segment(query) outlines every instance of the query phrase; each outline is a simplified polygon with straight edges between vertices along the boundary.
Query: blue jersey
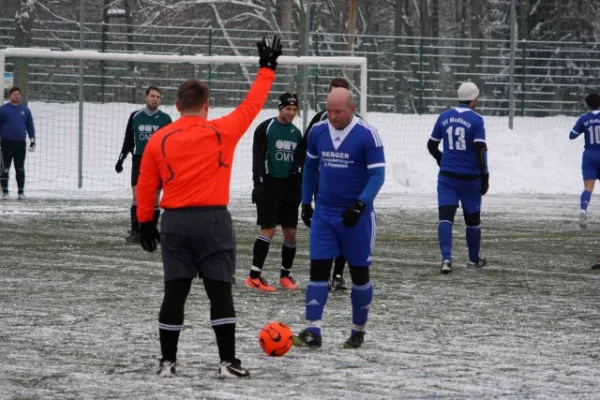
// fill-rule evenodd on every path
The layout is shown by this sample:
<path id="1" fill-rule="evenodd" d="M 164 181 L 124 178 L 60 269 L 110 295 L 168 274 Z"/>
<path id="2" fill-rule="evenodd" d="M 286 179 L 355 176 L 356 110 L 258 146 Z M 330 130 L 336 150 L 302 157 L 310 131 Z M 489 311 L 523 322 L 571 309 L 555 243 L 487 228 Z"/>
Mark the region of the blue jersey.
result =
<path id="1" fill-rule="evenodd" d="M 4 139 L 15 141 L 25 141 L 28 134 L 31 139 L 35 137 L 35 129 L 31 112 L 28 107 L 22 104 L 14 105 L 9 102 L 0 107 L 0 137 Z"/>
<path id="2" fill-rule="evenodd" d="M 432 132 L 431 139 L 438 142 L 443 140 L 443 153 L 440 167 L 440 171 L 444 171 L 458 174 L 475 175 L 480 175 L 481 172 L 473 144 L 475 142 L 486 142 L 484 123 L 482 116 L 472 110 L 469 106 L 461 104 L 454 108 L 444 112 L 439 116 Z"/>
<path id="3" fill-rule="evenodd" d="M 600 110 L 594 110 L 580 116 L 577 120 L 575 125 L 570 133 L 570 139 L 575 139 L 584 132 L 585 148 L 587 150 L 600 150 Z"/>
<path id="4" fill-rule="evenodd" d="M 385 162 L 383 144 L 375 128 L 355 116 L 350 124 L 344 130 L 337 130 L 327 121 L 323 121 L 314 125 L 308 138 L 307 155 L 307 164 L 314 160 L 318 159 L 319 188 L 315 206 L 323 212 L 339 214 L 350 205 L 359 200 L 364 201 L 370 208 L 379 188 L 373 194 L 369 189 L 370 172 L 380 169 L 384 172 Z M 312 193 L 303 193 L 303 203 L 311 203 Z"/>

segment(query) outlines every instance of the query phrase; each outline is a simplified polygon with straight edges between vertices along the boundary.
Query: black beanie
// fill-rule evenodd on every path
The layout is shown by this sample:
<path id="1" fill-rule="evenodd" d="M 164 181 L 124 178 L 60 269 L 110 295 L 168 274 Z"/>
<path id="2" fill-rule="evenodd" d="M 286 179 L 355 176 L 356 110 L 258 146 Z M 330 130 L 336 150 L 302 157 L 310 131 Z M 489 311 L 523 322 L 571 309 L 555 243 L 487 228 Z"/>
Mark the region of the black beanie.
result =
<path id="1" fill-rule="evenodd" d="M 298 99 L 296 94 L 287 92 L 283 94 L 282 94 L 279 99 L 278 109 L 280 110 L 285 107 L 288 106 L 298 106 Z"/>

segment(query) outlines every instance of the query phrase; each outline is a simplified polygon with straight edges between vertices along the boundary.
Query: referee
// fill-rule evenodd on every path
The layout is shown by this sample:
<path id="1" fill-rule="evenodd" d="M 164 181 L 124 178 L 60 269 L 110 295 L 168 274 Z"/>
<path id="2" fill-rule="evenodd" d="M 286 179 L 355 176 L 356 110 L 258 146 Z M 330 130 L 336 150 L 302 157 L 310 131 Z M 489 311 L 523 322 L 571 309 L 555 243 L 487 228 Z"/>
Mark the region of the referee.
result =
<path id="1" fill-rule="evenodd" d="M 235 244 L 231 217 L 227 209 L 234 151 L 237 144 L 265 103 L 275 77 L 276 60 L 281 53 L 281 43 L 276 35 L 271 42 L 264 38 L 258 45 L 260 70 L 244 101 L 230 114 L 212 121 L 207 121 L 209 90 L 205 84 L 197 80 L 187 80 L 178 87 L 176 106 L 181 116 L 177 121 L 155 133 L 149 141 L 143 154 L 137 190 L 138 200 L 137 216 L 140 223 L 140 244 L 148 252 L 154 251 L 160 239 L 165 283 L 164 299 L 159 314 L 159 332 L 162 356 L 158 374 L 164 376 L 174 375 L 179 334 L 183 327 L 185 302 L 194 277 L 201 278 L 210 302 L 210 321 L 215 334 L 220 358 L 219 377 L 248 377 L 250 372 L 241 365 L 235 354 L 235 335 L 236 317 L 232 293 L 232 286 L 235 269 Z M 159 205 L 164 209 L 160 236 L 153 222 L 155 194 L 162 182 L 163 196 Z"/>
<path id="2" fill-rule="evenodd" d="M 253 174 L 254 188 L 252 194 L 252 202 L 256 204 L 257 212 L 257 225 L 261 226 L 253 248 L 253 258 L 251 270 L 245 282 L 246 286 L 260 291 L 271 292 L 277 290 L 261 277 L 261 272 L 276 230 L 276 225 L 280 225 L 284 236 L 281 252 L 280 288 L 294 290 L 298 288 L 290 273 L 296 252 L 296 231 L 298 222 L 301 186 L 299 169 L 294 167 L 294 159 L 298 145 L 302 140 L 302 133 L 292 122 L 296 116 L 298 108 L 297 94 L 285 93 L 280 96 L 278 107 L 279 111 L 277 116 L 264 121 L 255 129 L 253 145 Z"/>

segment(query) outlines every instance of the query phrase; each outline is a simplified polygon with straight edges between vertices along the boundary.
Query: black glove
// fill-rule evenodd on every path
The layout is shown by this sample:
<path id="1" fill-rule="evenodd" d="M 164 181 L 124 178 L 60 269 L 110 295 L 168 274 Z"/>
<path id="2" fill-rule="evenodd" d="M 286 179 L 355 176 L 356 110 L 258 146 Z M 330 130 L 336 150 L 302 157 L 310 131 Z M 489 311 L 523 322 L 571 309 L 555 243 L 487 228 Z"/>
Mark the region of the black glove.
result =
<path id="1" fill-rule="evenodd" d="M 254 182 L 254 187 L 252 191 L 252 204 L 257 204 L 262 203 L 265 199 L 266 201 L 266 193 L 263 182 L 263 178 L 258 176 L 257 176 L 253 178 Z"/>
<path id="2" fill-rule="evenodd" d="M 36 148 L 36 142 L 35 138 L 31 138 L 30 141 L 29 151 L 32 152 L 34 152 Z"/>
<path id="3" fill-rule="evenodd" d="M 486 194 L 489 188 L 489 173 L 485 173 L 481 175 L 481 194 L 484 195 Z"/>
<path id="4" fill-rule="evenodd" d="M 290 174 L 289 181 L 289 185 L 290 193 L 292 196 L 296 196 L 301 193 L 302 177 L 301 171 L 298 167 L 293 167 L 292 171 Z"/>
<path id="5" fill-rule="evenodd" d="M 119 157 L 118 161 L 115 166 L 115 169 L 117 173 L 121 173 L 123 170 L 123 163 L 126 157 L 126 154 L 121 153 Z"/>
<path id="6" fill-rule="evenodd" d="M 309 228 L 311 227 L 312 220 L 313 214 L 314 212 L 311 204 L 302 204 L 301 213 L 301 218 L 305 225 Z"/>
<path id="7" fill-rule="evenodd" d="M 262 42 L 257 42 L 257 45 L 260 59 L 259 60 L 259 66 L 269 68 L 275 71 L 277 64 L 276 60 L 282 53 L 282 48 L 280 39 L 275 34 L 271 42 L 267 38 L 263 38 Z"/>
<path id="8" fill-rule="evenodd" d="M 141 223 L 140 224 L 140 235 L 139 240 L 141 245 L 143 249 L 149 252 L 155 251 L 157 247 L 157 244 L 160 240 L 160 235 L 153 220 Z"/>
<path id="9" fill-rule="evenodd" d="M 362 214 L 363 214 L 367 207 L 365 203 L 359 200 L 347 207 L 342 215 L 343 219 L 342 221 L 345 226 L 350 227 L 355 226 L 358 222 Z"/>
<path id="10" fill-rule="evenodd" d="M 441 151 L 438 157 L 436 157 L 436 161 L 438 166 L 441 166 L 442 156 L 442 154 Z"/>

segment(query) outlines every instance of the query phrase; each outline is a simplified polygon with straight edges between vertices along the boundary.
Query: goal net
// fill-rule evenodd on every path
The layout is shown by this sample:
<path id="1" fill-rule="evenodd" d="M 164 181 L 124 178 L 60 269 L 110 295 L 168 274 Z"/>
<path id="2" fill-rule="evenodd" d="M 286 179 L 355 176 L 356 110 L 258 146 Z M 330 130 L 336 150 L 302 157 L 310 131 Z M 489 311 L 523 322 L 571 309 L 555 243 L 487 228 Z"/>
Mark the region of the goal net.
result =
<path id="1" fill-rule="evenodd" d="M 175 120 L 180 116 L 174 106 L 177 88 L 185 79 L 199 79 L 207 83 L 210 89 L 210 103 L 209 120 L 230 113 L 244 98 L 257 72 L 258 57 L 234 56 L 188 56 L 103 53 L 92 51 L 75 51 L 63 52 L 44 49 L 20 49 L 10 48 L 0 51 L 0 66 L 6 98 L 9 86 L 19 86 L 32 112 L 36 131 L 37 150 L 33 153 L 28 153 L 26 161 L 26 192 L 31 193 L 55 193 L 59 195 L 74 193 L 90 193 L 95 195 L 130 196 L 131 156 L 125 161 L 123 173 L 117 174 L 114 168 L 122 146 L 126 126 L 130 113 L 143 107 L 145 91 L 149 85 L 157 86 L 163 90 L 162 109 Z M 248 193 L 252 185 L 252 134 L 256 126 L 265 119 L 277 115 L 277 99 L 283 92 L 295 92 L 299 94 L 300 108 L 296 124 L 301 130 L 317 111 L 323 108 L 331 79 L 344 76 L 350 83 L 360 114 L 366 116 L 366 59 L 359 57 L 297 57 L 281 56 L 279 62 L 276 81 L 266 104 L 237 147 L 232 173 L 231 194 Z M 14 169 L 11 169 L 10 188 L 15 186 Z"/>

